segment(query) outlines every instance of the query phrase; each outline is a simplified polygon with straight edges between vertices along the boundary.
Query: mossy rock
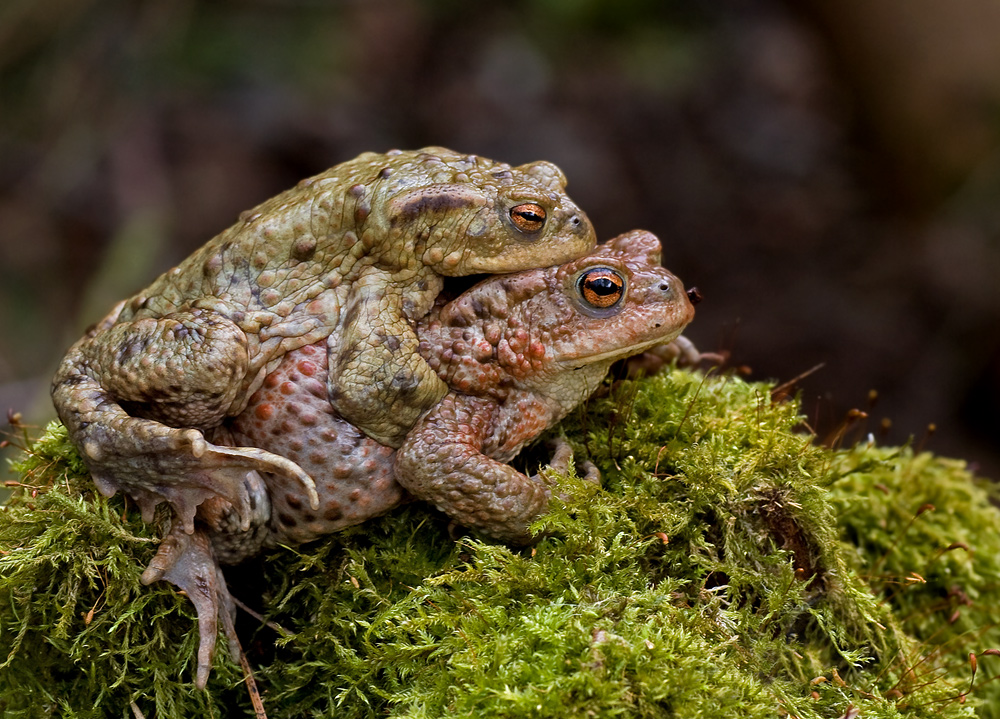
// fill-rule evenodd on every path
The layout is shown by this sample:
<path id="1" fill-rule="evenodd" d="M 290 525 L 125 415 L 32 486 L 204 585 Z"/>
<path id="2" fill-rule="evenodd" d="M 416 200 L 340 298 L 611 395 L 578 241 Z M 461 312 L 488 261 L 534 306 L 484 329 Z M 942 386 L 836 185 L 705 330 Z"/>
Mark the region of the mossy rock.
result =
<path id="1" fill-rule="evenodd" d="M 266 617 L 267 626 L 242 611 L 237 625 L 269 717 L 854 717 L 1000 717 L 1000 658 L 983 653 L 1000 642 L 993 615 L 1000 604 L 1000 515 L 990 502 L 990 490 L 956 461 L 868 443 L 837 451 L 819 447 L 801 427 L 797 403 L 772 401 L 770 385 L 676 370 L 646 380 L 616 383 L 566 421 L 560 430 L 603 471 L 603 488 L 571 476 L 558 478 L 562 495 L 536 526 L 547 538 L 524 550 L 451 533 L 447 519 L 418 503 L 309 546 L 279 549 L 227 573 L 235 595 Z M 144 526 L 130 502 L 98 496 L 58 423 L 30 444 L 18 467 L 20 486 L 0 515 L 0 707 L 5 717 L 252 717 L 242 673 L 221 643 L 207 691 L 192 687 L 196 637 L 192 607 L 166 583 L 143 588 L 138 577 L 156 549 L 157 526 Z"/>

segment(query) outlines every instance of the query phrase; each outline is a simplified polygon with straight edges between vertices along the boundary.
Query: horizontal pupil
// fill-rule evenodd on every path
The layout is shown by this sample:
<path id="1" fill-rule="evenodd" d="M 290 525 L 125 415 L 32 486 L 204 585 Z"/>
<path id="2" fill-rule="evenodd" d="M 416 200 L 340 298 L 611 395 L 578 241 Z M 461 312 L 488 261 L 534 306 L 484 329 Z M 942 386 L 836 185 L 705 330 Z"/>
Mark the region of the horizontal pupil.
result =
<path id="1" fill-rule="evenodd" d="M 613 294 L 619 291 L 618 285 L 606 278 L 599 278 L 588 281 L 588 287 L 598 295 L 608 295 Z"/>

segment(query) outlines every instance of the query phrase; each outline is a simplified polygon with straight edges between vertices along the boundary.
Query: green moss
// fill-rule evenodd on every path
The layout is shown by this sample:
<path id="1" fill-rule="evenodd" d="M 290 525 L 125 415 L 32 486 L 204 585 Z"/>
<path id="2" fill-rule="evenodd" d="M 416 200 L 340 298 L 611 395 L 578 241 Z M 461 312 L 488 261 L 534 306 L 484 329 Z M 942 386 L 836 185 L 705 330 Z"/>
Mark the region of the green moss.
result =
<path id="1" fill-rule="evenodd" d="M 837 454 L 834 469 L 839 477 L 832 487 L 831 500 L 840 522 L 845 556 L 919 644 L 919 652 L 899 661 L 917 666 L 926 655 L 932 658 L 931 664 L 953 675 L 964 676 L 966 687 L 971 677 L 969 654 L 1000 648 L 996 609 L 1000 603 L 1000 513 L 990 500 L 998 495 L 994 487 L 973 477 L 962 461 L 936 457 L 927 452 L 916 454 L 909 448 L 878 448 L 864 446 Z M 1000 657 L 987 656 L 978 661 L 979 674 L 973 694 L 980 703 L 977 716 L 993 719 L 1000 718 Z M 918 672 L 928 673 L 931 667 L 920 666 Z"/>
<path id="2" fill-rule="evenodd" d="M 239 625 L 269 716 L 408 717 L 841 717 L 852 705 L 865 717 L 997 717 L 1000 657 L 980 656 L 977 688 L 963 701 L 971 676 L 968 654 L 1000 645 L 989 611 L 999 603 L 997 517 L 986 490 L 957 461 L 865 445 L 837 452 L 818 447 L 800 430 L 796 403 L 771 403 L 770 386 L 674 370 L 645 381 L 622 383 L 569 418 L 560 429 L 603 470 L 602 489 L 572 476 L 558 479 L 562 496 L 537 526 L 547 537 L 531 549 L 515 550 L 468 536 L 451 538 L 447 520 L 417 503 L 308 547 L 279 549 L 229 574 L 235 595 L 267 615 L 266 628 L 242 614 Z M 252 711 L 238 671 L 221 645 L 207 693 L 192 689 L 194 629 L 191 607 L 167 585 L 141 586 L 138 577 L 155 549 L 155 527 L 145 527 L 120 496 L 108 501 L 95 494 L 60 425 L 51 425 L 18 467 L 24 485 L 0 514 L 0 703 L 5 716 L 131 717 L 133 703 L 146 717 L 245 716 Z"/>

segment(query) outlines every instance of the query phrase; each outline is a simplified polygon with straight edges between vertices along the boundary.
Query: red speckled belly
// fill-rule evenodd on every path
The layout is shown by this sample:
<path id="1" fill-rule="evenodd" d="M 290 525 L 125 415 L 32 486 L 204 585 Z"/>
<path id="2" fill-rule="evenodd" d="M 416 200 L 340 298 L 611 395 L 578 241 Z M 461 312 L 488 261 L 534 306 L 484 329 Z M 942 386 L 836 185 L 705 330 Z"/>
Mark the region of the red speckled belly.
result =
<path id="1" fill-rule="evenodd" d="M 392 509 L 409 496 L 393 477 L 394 450 L 375 442 L 335 413 L 328 399 L 327 387 L 328 361 L 326 340 L 290 352 L 254 395 L 243 413 L 230 422 L 236 444 L 257 447 L 283 456 L 295 462 L 314 479 L 320 502 L 319 510 L 312 511 L 300 485 L 285 478 L 264 474 L 272 506 L 271 526 L 277 542 L 301 543 L 364 521 Z"/>

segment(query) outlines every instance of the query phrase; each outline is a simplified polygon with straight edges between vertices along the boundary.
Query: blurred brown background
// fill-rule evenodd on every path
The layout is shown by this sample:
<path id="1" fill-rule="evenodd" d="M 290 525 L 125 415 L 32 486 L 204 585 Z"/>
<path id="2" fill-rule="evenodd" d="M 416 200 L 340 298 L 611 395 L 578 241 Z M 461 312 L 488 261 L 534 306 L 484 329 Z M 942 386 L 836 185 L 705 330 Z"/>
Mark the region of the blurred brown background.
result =
<path id="1" fill-rule="evenodd" d="M 726 349 L 757 378 L 791 379 L 821 361 L 826 366 L 800 383 L 810 423 L 826 434 L 854 407 L 867 408 L 869 389 L 880 393 L 868 430 L 891 418 L 887 441 L 920 440 L 930 422 L 939 426 L 928 447 L 972 460 L 988 475 L 1000 478 L 1000 153 L 1000 6 L 993 0 L 547 0 L 491 2 L 460 0 L 6 0 L 0 9 L 0 409 L 17 408 L 36 421 L 51 415 L 46 389 L 55 361 L 85 326 L 233 221 L 238 213 L 299 180 L 362 151 L 439 144 L 515 163 L 548 158 L 569 175 L 571 195 L 590 215 L 602 238 L 639 226 L 662 236 L 667 265 L 706 296 L 689 334 L 703 349 Z"/>

